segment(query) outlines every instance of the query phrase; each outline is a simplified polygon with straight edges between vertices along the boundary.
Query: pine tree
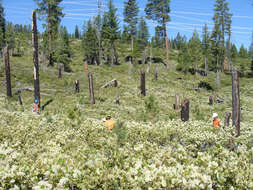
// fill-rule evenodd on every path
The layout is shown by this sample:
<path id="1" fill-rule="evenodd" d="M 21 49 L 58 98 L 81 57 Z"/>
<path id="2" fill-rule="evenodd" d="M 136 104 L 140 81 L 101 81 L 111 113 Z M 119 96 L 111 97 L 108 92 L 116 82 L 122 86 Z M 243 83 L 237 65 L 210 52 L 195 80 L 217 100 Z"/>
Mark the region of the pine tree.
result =
<path id="1" fill-rule="evenodd" d="M 239 57 L 243 58 L 247 58 L 248 57 L 248 53 L 246 48 L 245 48 L 243 44 L 242 44 L 239 51 Z"/>
<path id="2" fill-rule="evenodd" d="M 80 38 L 80 34 L 79 29 L 77 24 L 75 27 L 75 31 L 74 35 L 76 39 L 79 39 Z"/>
<path id="3" fill-rule="evenodd" d="M 214 14 L 213 18 L 214 24 L 213 35 L 212 33 L 213 41 L 215 38 L 216 43 L 216 47 L 214 48 L 220 52 L 214 56 L 216 56 L 217 65 L 218 65 L 220 61 L 221 66 L 221 70 L 223 71 L 225 67 L 225 34 L 228 34 L 229 38 L 229 42 L 230 41 L 231 33 L 231 25 L 232 21 L 231 20 L 232 14 L 229 13 L 228 2 L 225 1 L 227 0 L 216 0 L 216 2 L 214 6 Z M 218 55 L 218 59 L 217 57 Z"/>
<path id="4" fill-rule="evenodd" d="M 137 33 L 137 31 L 138 15 L 139 9 L 137 5 L 136 0 L 129 0 L 124 2 L 124 13 L 123 11 L 124 17 L 124 23 L 125 21 L 128 25 L 128 29 L 131 35 L 131 51 L 133 52 L 134 41 L 134 37 Z"/>
<path id="5" fill-rule="evenodd" d="M 59 63 L 57 64 L 63 64 L 64 66 L 64 70 L 67 72 L 71 72 L 70 64 L 71 62 L 71 54 L 69 40 L 69 35 L 66 27 L 61 26 L 60 28 L 58 41 L 57 43 L 57 47 L 55 57 L 54 59 Z"/>
<path id="6" fill-rule="evenodd" d="M 123 25 L 123 31 L 121 35 L 121 41 L 124 43 L 128 43 L 130 41 L 131 37 L 131 36 L 128 31 L 128 29 L 126 25 Z"/>
<path id="7" fill-rule="evenodd" d="M 253 32 L 252 34 L 251 43 L 249 49 L 249 56 L 252 61 L 253 59 Z"/>
<path id="8" fill-rule="evenodd" d="M 114 65 L 115 61 L 117 64 L 117 54 L 115 46 L 115 44 L 114 44 L 117 39 L 119 39 L 119 23 L 116 14 L 117 9 L 114 6 L 112 0 L 109 0 L 108 7 L 108 11 L 104 13 L 103 18 L 102 34 L 102 38 L 109 41 L 109 43 L 110 47 L 107 49 L 110 49 L 111 65 Z M 116 60 L 114 59 L 115 57 L 116 59 Z"/>
<path id="9" fill-rule="evenodd" d="M 84 56 L 88 64 L 90 64 L 94 65 L 98 63 L 98 55 L 99 51 L 98 46 L 98 41 L 95 29 L 92 25 L 91 21 L 88 21 L 87 26 L 87 28 L 84 35 L 83 42 Z"/>
<path id="10" fill-rule="evenodd" d="M 177 60 L 179 64 L 178 64 L 176 69 L 180 71 L 184 71 L 182 72 L 187 73 L 189 71 L 190 65 L 189 63 L 191 62 L 191 57 L 189 51 L 188 44 L 184 44 L 179 52 L 178 59 L 179 60 Z"/>
<path id="11" fill-rule="evenodd" d="M 142 63 L 146 63 L 146 47 L 148 44 L 149 35 L 148 28 L 147 24 L 144 18 L 145 17 L 140 17 L 139 23 L 138 26 L 137 38 L 139 43 L 138 43 L 140 47 L 142 50 Z"/>
<path id="12" fill-rule="evenodd" d="M 210 34 L 209 34 L 207 25 L 205 24 L 204 28 L 203 26 L 202 41 L 202 51 L 204 56 L 204 60 L 205 68 L 206 72 L 207 72 L 208 64 L 208 60 L 210 52 Z M 209 73 L 205 73 L 207 74 Z"/>
<path id="13" fill-rule="evenodd" d="M 170 5 L 169 7 L 170 1 L 171 0 L 148 0 L 145 10 L 147 19 L 151 19 L 158 22 L 158 23 L 162 25 L 163 26 L 161 26 L 164 32 L 165 43 L 166 47 L 166 65 L 168 69 L 169 63 L 169 42 L 167 36 L 166 24 L 170 21 L 170 15 L 169 17 L 170 9 Z"/>
<path id="14" fill-rule="evenodd" d="M 164 48 L 164 39 L 163 41 L 164 37 L 164 33 L 162 27 L 158 26 L 156 26 L 155 29 L 155 36 L 153 40 L 154 44 L 155 47 Z"/>
<path id="15" fill-rule="evenodd" d="M 49 41 L 48 46 L 49 44 L 49 62 L 48 66 L 52 66 L 54 65 L 53 58 L 53 42 L 56 37 L 57 31 L 61 18 L 64 17 L 63 11 L 62 13 L 63 8 L 58 5 L 64 0 L 34 0 L 35 2 L 38 6 L 39 7 L 37 11 L 38 11 L 40 17 L 38 17 L 42 20 L 45 20 L 47 23 L 48 41 Z"/>
<path id="16" fill-rule="evenodd" d="M 234 61 L 238 56 L 238 51 L 235 45 L 233 43 L 231 46 L 231 60 Z"/>
<path id="17" fill-rule="evenodd" d="M 202 46 L 199 36 L 196 30 L 195 30 L 192 37 L 190 38 L 188 46 L 189 48 L 190 60 L 191 64 L 195 70 L 200 66 L 202 58 L 202 51 L 201 53 L 202 47 L 200 46 Z"/>
<path id="18" fill-rule="evenodd" d="M 11 55 L 13 55 L 15 46 L 15 36 L 14 27 L 12 23 L 8 23 L 7 25 L 6 32 L 6 43 L 8 44 L 8 48 L 12 50 Z"/>
<path id="19" fill-rule="evenodd" d="M 0 48 L 2 49 L 5 45 L 6 40 L 5 37 L 5 22 L 4 13 L 4 9 L 2 5 L 2 0 L 0 0 Z M 1 50 L 0 52 L 2 52 Z"/>

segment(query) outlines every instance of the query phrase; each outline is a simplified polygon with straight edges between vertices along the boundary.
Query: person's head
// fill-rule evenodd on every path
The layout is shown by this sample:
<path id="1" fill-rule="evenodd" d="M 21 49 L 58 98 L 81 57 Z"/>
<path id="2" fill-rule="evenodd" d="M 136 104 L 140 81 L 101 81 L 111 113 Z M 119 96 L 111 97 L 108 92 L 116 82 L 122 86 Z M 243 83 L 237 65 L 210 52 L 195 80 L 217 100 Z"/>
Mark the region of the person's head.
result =
<path id="1" fill-rule="evenodd" d="M 34 103 L 38 103 L 38 99 L 36 99 L 35 98 Z"/>
<path id="2" fill-rule="evenodd" d="M 213 113 L 212 118 L 213 120 L 218 118 L 218 114 L 217 113 Z"/>
<path id="3" fill-rule="evenodd" d="M 106 119 L 106 120 L 110 120 L 111 118 L 111 116 L 107 116 Z"/>

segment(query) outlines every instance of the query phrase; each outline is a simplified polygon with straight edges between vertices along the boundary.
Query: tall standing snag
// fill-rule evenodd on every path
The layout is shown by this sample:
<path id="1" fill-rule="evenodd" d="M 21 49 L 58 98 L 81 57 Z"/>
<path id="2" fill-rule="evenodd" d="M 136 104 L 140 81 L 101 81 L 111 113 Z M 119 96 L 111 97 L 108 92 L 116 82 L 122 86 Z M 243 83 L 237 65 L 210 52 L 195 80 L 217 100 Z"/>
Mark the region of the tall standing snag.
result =
<path id="1" fill-rule="evenodd" d="M 181 110 L 181 120 L 185 122 L 189 120 L 189 103 L 190 103 L 188 99 L 184 99 L 182 103 Z"/>
<path id="2" fill-rule="evenodd" d="M 180 98 L 178 94 L 176 94 L 175 97 L 175 108 L 174 106 L 175 110 L 178 110 L 180 107 Z"/>
<path id="3" fill-rule="evenodd" d="M 34 72 L 34 98 L 39 100 L 39 106 L 40 108 L 40 90 L 39 73 L 39 69 L 38 52 L 38 44 L 37 27 L 36 12 L 37 11 L 33 10 L 32 17 L 32 36 L 33 54 Z"/>
<path id="4" fill-rule="evenodd" d="M 3 55 L 5 66 L 6 82 L 7 97 L 12 97 L 11 81 L 10 66 L 9 60 L 9 56 L 8 45 L 3 49 L 3 51 L 4 57 Z"/>
<path id="5" fill-rule="evenodd" d="M 224 125 L 224 126 L 228 127 L 229 126 L 229 122 L 231 117 L 231 113 L 230 112 L 226 112 L 225 120 Z"/>
<path id="6" fill-rule="evenodd" d="M 232 117 L 233 125 L 235 125 L 236 129 L 237 137 L 240 136 L 240 99 L 239 82 L 239 78 L 237 69 L 233 69 L 232 74 Z"/>
<path id="7" fill-rule="evenodd" d="M 141 81 L 141 85 L 140 86 L 141 90 L 141 94 L 144 96 L 146 96 L 145 81 L 145 71 L 142 69 L 140 73 L 141 77 L 140 76 Z"/>
<path id="8" fill-rule="evenodd" d="M 95 104 L 94 92 L 93 85 L 93 78 L 92 73 L 90 73 L 88 74 L 89 80 L 89 86 L 90 98 L 91 104 Z"/>

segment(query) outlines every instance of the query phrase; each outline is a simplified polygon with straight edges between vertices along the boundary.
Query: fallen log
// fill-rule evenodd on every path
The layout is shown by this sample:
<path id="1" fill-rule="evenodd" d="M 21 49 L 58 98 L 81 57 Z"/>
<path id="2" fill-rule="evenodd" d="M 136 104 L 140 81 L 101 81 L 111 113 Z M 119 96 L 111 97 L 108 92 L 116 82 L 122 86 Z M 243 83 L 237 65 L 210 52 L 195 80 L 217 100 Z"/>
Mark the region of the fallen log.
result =
<path id="1" fill-rule="evenodd" d="M 118 84 L 116 79 L 112 79 L 112 80 L 108 82 L 100 88 L 107 88 L 110 84 L 114 84 L 114 87 L 117 87 L 117 83 Z"/>

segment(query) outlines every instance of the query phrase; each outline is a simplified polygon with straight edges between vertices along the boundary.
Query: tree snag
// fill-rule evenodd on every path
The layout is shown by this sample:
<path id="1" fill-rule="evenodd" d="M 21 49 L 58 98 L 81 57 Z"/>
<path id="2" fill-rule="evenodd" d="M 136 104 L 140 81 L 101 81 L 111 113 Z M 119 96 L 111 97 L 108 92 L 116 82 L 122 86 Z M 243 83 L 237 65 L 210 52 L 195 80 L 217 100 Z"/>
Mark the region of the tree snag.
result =
<path id="1" fill-rule="evenodd" d="M 95 104 L 94 92 L 93 85 L 93 78 L 92 73 L 90 73 L 88 74 L 89 80 L 89 86 L 90 98 L 90 102 L 91 104 Z"/>
<path id="2" fill-rule="evenodd" d="M 37 11 L 33 10 L 32 17 L 32 36 L 33 54 L 34 72 L 34 98 L 39 100 L 39 106 L 40 108 L 40 90 L 39 73 L 39 68 L 38 51 L 38 44 L 37 27 L 36 12 Z"/>
<path id="3" fill-rule="evenodd" d="M 231 113 L 230 112 L 226 112 L 225 120 L 224 125 L 226 127 L 228 127 L 229 126 L 229 122 L 231 117 Z"/>
<path id="4" fill-rule="evenodd" d="M 6 91 L 7 97 L 12 97 L 11 81 L 10 66 L 9 57 L 9 53 L 8 46 L 7 44 L 3 50 L 3 57 L 5 65 L 5 69 L 6 81 Z"/>
<path id="5" fill-rule="evenodd" d="M 180 97 L 177 93 L 175 96 L 175 105 L 174 109 L 176 110 L 180 109 Z"/>
<path id="6" fill-rule="evenodd" d="M 144 96 L 146 96 L 145 81 L 145 72 L 142 68 L 140 73 L 141 77 L 140 75 L 141 82 L 141 86 L 140 84 L 141 91 L 141 94 Z"/>
<path id="7" fill-rule="evenodd" d="M 189 103 L 190 103 L 188 99 L 184 99 L 181 106 L 181 119 L 184 123 L 185 122 L 189 120 Z"/>
<path id="8" fill-rule="evenodd" d="M 238 72 L 236 68 L 234 68 L 232 72 L 232 118 L 233 124 L 236 128 L 236 135 L 237 137 L 240 136 L 240 98 L 239 83 L 239 79 Z"/>

